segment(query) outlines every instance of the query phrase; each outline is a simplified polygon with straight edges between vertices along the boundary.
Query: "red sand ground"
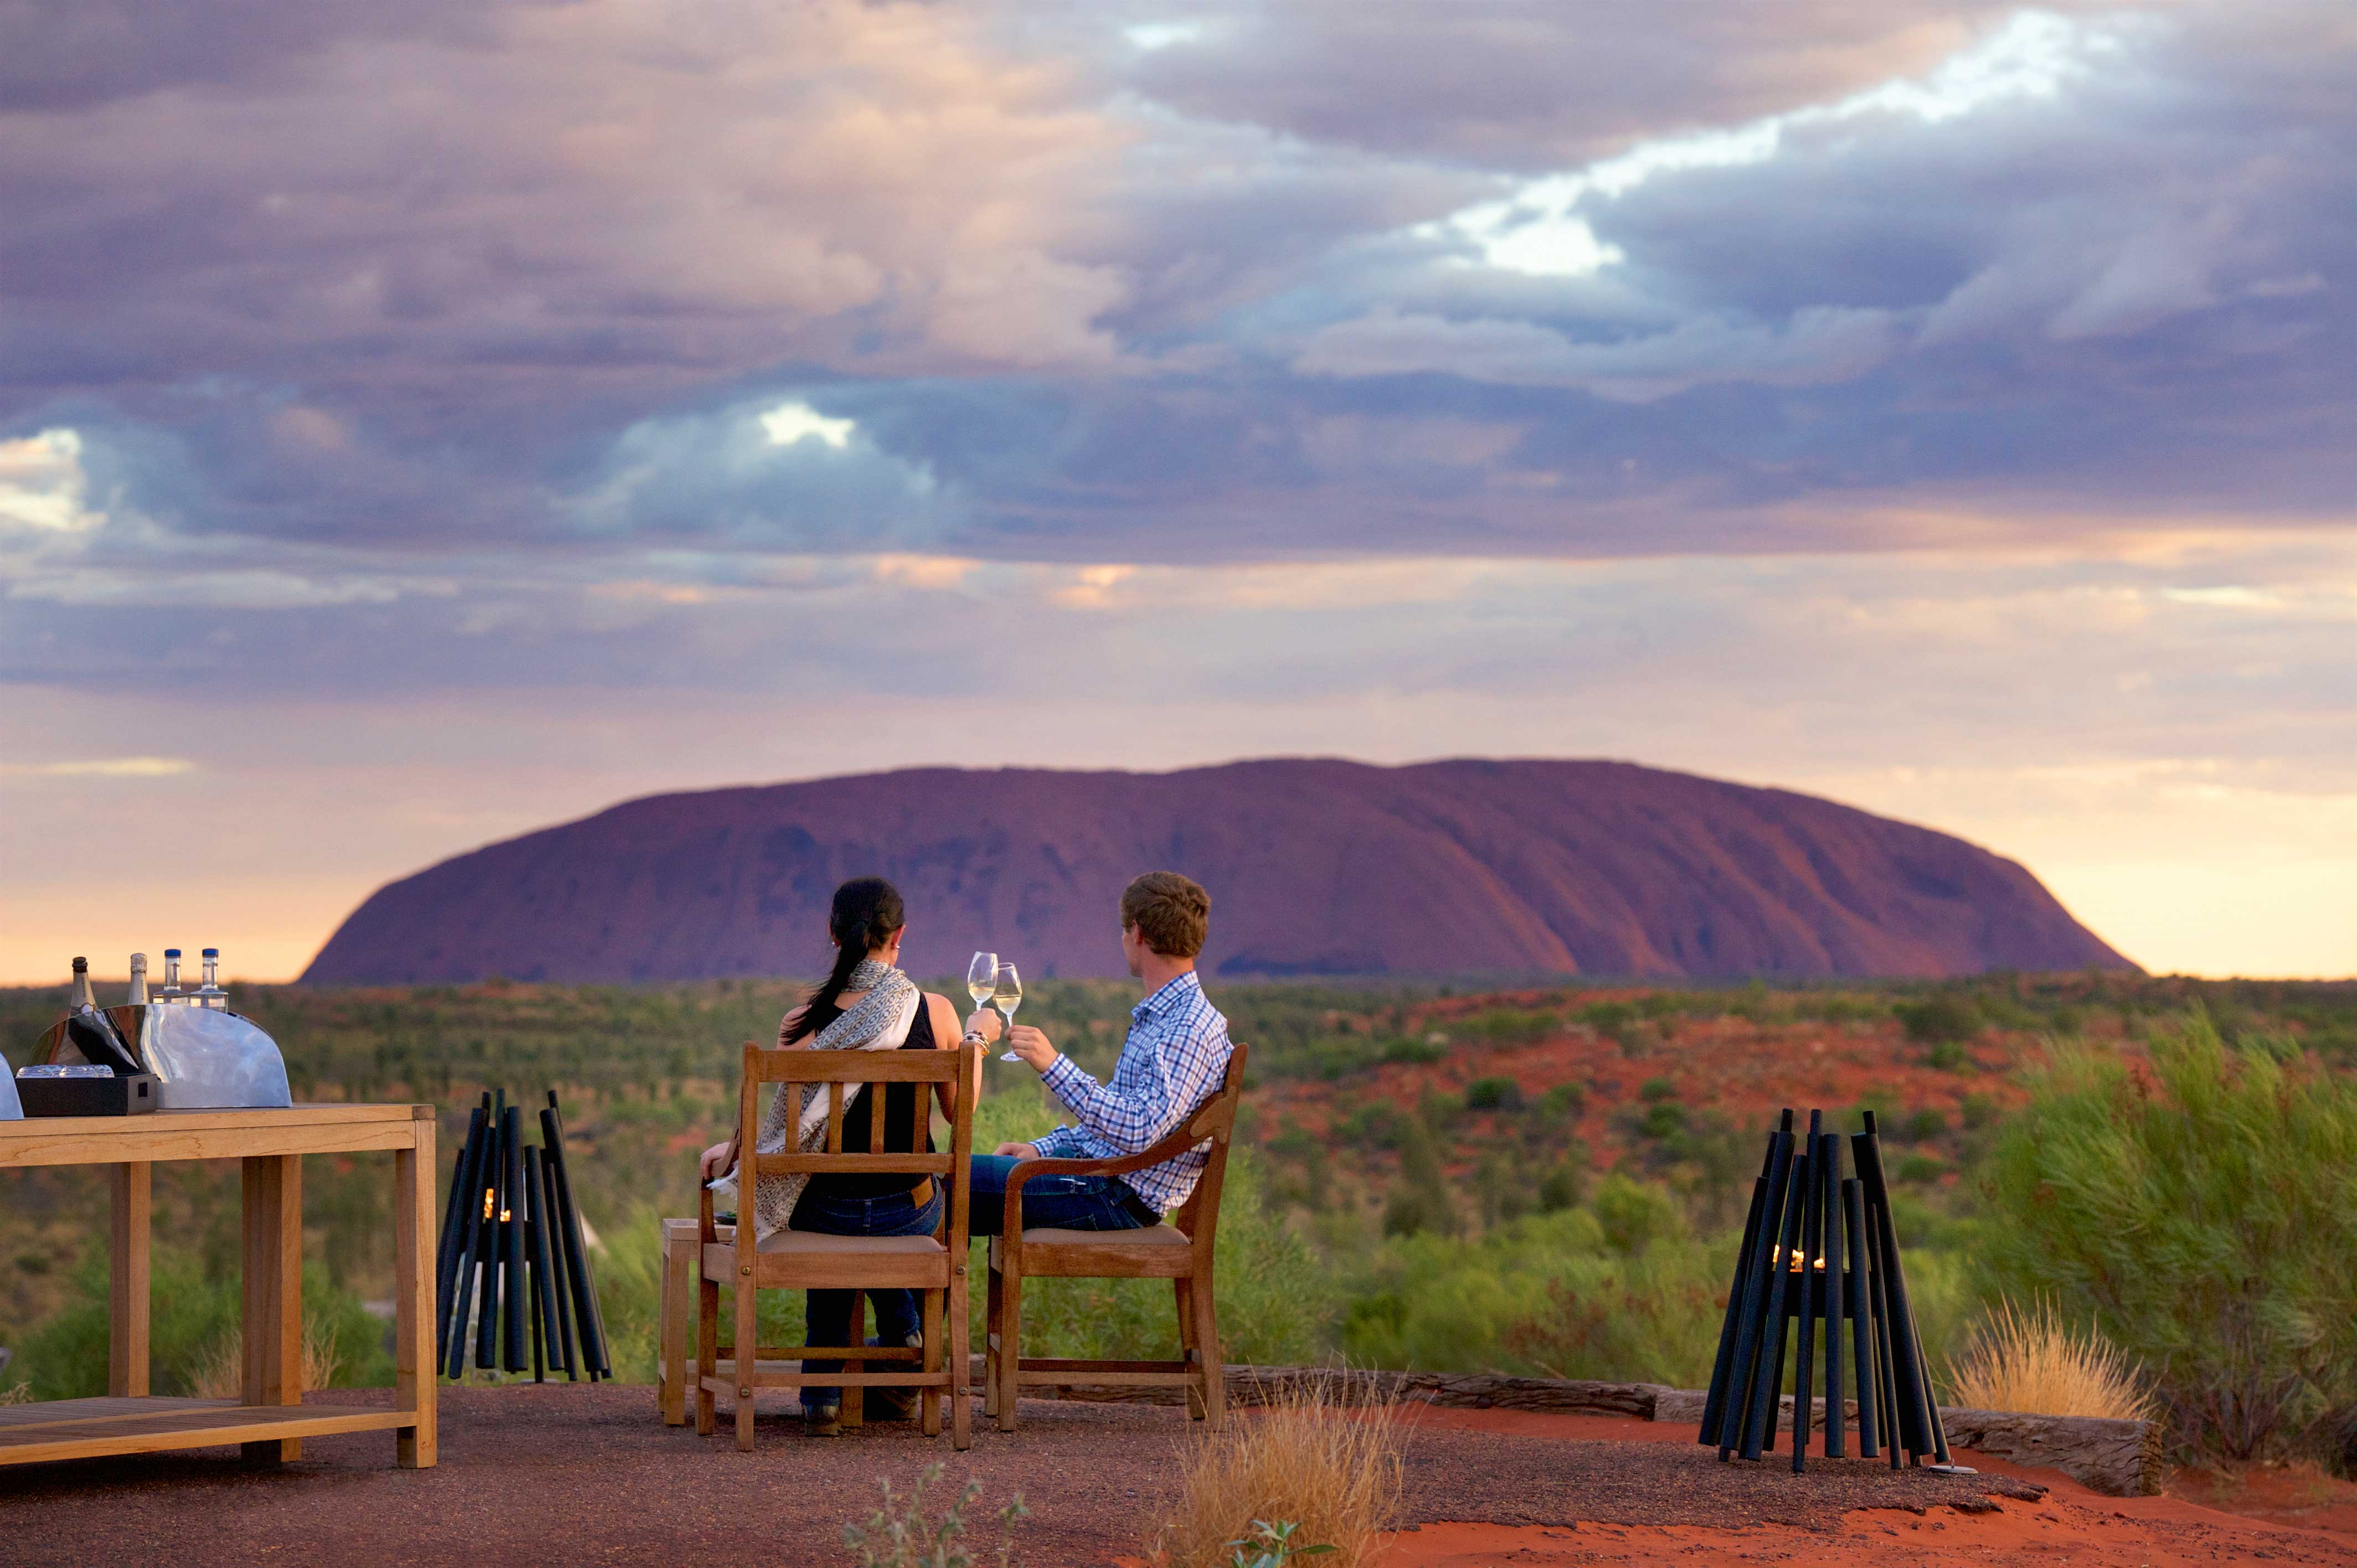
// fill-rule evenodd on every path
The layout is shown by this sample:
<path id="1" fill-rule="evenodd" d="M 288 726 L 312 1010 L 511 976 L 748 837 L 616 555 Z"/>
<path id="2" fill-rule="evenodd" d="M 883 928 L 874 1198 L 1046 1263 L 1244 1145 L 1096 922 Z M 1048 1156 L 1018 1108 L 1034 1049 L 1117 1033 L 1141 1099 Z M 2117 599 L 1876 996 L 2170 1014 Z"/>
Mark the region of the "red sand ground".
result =
<path id="1" fill-rule="evenodd" d="M 805 1438 L 783 1409 L 764 1412 L 758 1452 L 737 1454 L 726 1430 L 710 1439 L 658 1424 L 651 1389 L 612 1386 L 447 1390 L 440 1470 L 393 1470 L 389 1434 L 311 1440 L 299 1464 L 251 1470 L 221 1451 L 68 1463 L 0 1471 L 0 1562 L 11 1568 L 79 1568 L 112 1561 L 165 1562 L 174 1568 L 246 1568 L 254 1562 L 362 1563 L 369 1568 L 499 1568 L 519 1563 L 768 1568 L 845 1563 L 841 1526 L 873 1506 L 882 1478 L 905 1489 L 927 1465 L 943 1463 L 950 1488 L 978 1479 L 992 1505 L 1020 1489 L 1035 1509 L 1016 1533 L 1014 1561 L 1025 1568 L 1115 1563 L 1137 1550 L 1176 1493 L 1183 1453 L 1201 1433 L 1171 1407 L 1025 1402 L 1023 1430 L 1010 1436 L 984 1426 L 966 1455 L 898 1423 L 834 1439 Z M 2357 1529 L 2235 1517 L 2183 1498 L 2104 1499 L 2057 1477 L 1965 1456 L 1989 1473 L 1977 1478 L 1897 1473 L 1864 1461 L 1813 1461 L 1804 1478 L 1767 1465 L 1724 1467 L 1674 1424 L 1506 1412 L 1415 1410 L 1405 1453 L 1404 1529 L 1389 1543 L 1380 1568 L 1679 1563 L 1857 1563 L 1865 1546 L 1890 1565 L 2071 1561 L 2102 1567 L 2253 1561 L 2357 1566 Z M 328 1391 L 317 1403 L 381 1403 L 381 1391 Z M 2295 1481 L 2277 1477 L 2287 1502 L 2318 1508 Z"/>
<path id="2" fill-rule="evenodd" d="M 1869 1552 L 1881 1562 L 1948 1568 L 1952 1565 L 2053 1562 L 2103 1568 L 2147 1568 L 2266 1560 L 2299 1563 L 2357 1563 L 2357 1487 L 2309 1471 L 2248 1472 L 2222 1478 L 2181 1474 L 2212 1507 L 2180 1496 L 2117 1499 L 2094 1493 L 2059 1474 L 1968 1452 L 1957 1457 L 1986 1473 L 2030 1480 L 2050 1489 L 2041 1501 L 1988 1498 L 1993 1511 L 1968 1514 L 1935 1506 L 1919 1517 L 1904 1509 L 1862 1509 L 1846 1515 L 1833 1534 L 1773 1522 L 1738 1529 L 1585 1522 L 1566 1527 L 1435 1522 L 1394 1534 L 1378 1568 L 1555 1568 L 1575 1564 L 1771 1563 L 1800 1568 L 1855 1568 Z M 1531 1412 L 1430 1409 L 1416 1412 L 1420 1425 L 1577 1442 L 1691 1443 L 1692 1433 L 1679 1424 Z"/>

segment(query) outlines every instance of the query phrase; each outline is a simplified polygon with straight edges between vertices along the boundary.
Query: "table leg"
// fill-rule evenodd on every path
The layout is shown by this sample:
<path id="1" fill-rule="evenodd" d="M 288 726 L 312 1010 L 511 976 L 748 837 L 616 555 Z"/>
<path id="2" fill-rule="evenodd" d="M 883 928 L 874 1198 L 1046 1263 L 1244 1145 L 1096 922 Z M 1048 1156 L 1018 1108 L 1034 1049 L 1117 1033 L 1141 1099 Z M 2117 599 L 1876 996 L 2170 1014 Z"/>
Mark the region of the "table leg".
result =
<path id="1" fill-rule="evenodd" d="M 422 1119 L 416 1122 L 417 1146 L 394 1150 L 396 1409 L 416 1413 L 415 1424 L 397 1429 L 397 1463 L 403 1468 L 428 1468 L 436 1465 L 436 1283 L 432 1246 L 436 1189 L 434 1122 Z"/>
<path id="2" fill-rule="evenodd" d="M 243 1402 L 250 1405 L 300 1405 L 302 1393 L 301 1209 L 300 1155 L 247 1157 L 242 1160 L 243 1281 Z M 242 1444 L 247 1459 L 269 1462 L 300 1458 L 300 1439 L 281 1439 Z"/>
<path id="3" fill-rule="evenodd" d="M 110 1394 L 118 1397 L 145 1397 L 150 1393 L 150 1253 L 152 1229 L 152 1165 L 143 1161 L 111 1165 Z"/>

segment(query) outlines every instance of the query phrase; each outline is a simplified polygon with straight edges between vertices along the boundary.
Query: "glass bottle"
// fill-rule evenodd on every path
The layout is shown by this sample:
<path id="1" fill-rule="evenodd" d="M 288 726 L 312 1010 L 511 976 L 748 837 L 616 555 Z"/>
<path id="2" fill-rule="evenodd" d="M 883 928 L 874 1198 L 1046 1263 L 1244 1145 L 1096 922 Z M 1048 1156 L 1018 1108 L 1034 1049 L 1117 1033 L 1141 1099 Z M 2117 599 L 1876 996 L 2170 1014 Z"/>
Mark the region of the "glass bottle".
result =
<path id="1" fill-rule="evenodd" d="M 130 979 L 127 1004 L 134 1005 L 145 1005 L 149 1000 L 146 955 L 143 952 L 135 952 L 130 957 Z"/>
<path id="2" fill-rule="evenodd" d="M 202 983 L 195 993 L 195 999 L 199 1005 L 226 1010 L 226 994 L 217 983 L 219 950 L 209 947 L 201 950 L 202 970 Z"/>
<path id="3" fill-rule="evenodd" d="M 87 957 L 78 956 L 72 960 L 72 979 L 66 1007 L 70 1014 L 77 1013 L 85 1007 L 95 1007 L 94 999 L 90 983 Z"/>
<path id="4" fill-rule="evenodd" d="M 164 982 L 158 999 L 165 1003 L 179 1003 L 186 999 L 179 982 L 181 950 L 175 948 L 164 949 L 165 969 Z"/>

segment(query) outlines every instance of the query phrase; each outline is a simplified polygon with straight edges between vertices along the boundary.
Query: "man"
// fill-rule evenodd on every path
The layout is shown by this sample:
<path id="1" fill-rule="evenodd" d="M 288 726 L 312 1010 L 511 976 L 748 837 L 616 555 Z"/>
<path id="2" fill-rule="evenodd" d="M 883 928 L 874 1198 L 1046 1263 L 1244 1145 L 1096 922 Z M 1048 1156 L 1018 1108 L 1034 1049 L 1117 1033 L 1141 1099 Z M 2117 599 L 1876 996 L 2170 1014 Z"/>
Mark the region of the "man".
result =
<path id="1" fill-rule="evenodd" d="M 1199 884 L 1175 872 L 1151 872 L 1135 879 L 1121 897 L 1122 944 L 1129 973 L 1141 982 L 1145 993 L 1110 1080 L 1101 1083 L 1060 1053 L 1040 1028 L 1020 1025 L 1008 1032 L 1008 1043 L 1071 1112 L 1078 1125 L 1060 1125 L 1031 1144 L 1009 1143 L 973 1160 L 970 1226 L 973 1235 L 997 1234 L 1002 1226 L 1007 1174 L 1017 1162 L 1034 1158 L 1109 1159 L 1142 1153 L 1178 1128 L 1222 1087 L 1232 1048 L 1225 1018 L 1204 996 L 1194 968 L 1207 934 L 1210 897 Z M 1191 1194 L 1208 1156 L 1199 1149 L 1123 1176 L 1045 1176 L 1028 1181 L 1022 1188 L 1025 1226 L 1112 1230 L 1157 1225 Z M 989 1039 L 997 1035 L 996 1015 L 978 1009 L 968 1026 Z"/>

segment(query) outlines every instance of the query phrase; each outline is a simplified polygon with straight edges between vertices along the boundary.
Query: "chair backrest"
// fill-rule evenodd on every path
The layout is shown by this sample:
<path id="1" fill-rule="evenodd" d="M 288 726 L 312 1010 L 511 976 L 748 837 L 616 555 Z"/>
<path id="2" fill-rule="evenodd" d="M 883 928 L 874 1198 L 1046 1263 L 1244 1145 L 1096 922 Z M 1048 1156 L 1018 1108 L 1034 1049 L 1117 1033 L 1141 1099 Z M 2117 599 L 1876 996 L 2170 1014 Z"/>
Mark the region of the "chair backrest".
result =
<path id="1" fill-rule="evenodd" d="M 1186 1127 L 1189 1148 L 1210 1144 L 1207 1162 L 1189 1197 L 1169 1217 L 1172 1223 L 1189 1237 L 1199 1251 L 1213 1245 L 1226 1165 L 1244 1082 L 1248 1046 L 1237 1041 L 1232 1047 L 1222 1086 L 1192 1114 Z"/>
<path id="2" fill-rule="evenodd" d="M 901 1173 L 942 1177 L 949 1191 L 943 1219 L 946 1234 L 957 1239 L 967 1235 L 974 1090 L 979 1075 L 980 1045 L 967 1041 L 952 1049 L 863 1051 L 766 1047 L 749 1040 L 744 1045 L 740 1100 L 738 1251 L 749 1257 L 758 1244 L 750 1217 L 759 1176 Z M 757 1153 L 757 1137 L 763 1113 L 760 1090 L 765 1084 L 781 1084 L 799 1100 L 799 1085 L 823 1084 L 828 1112 L 823 1152 Z M 919 1085 L 913 1142 L 920 1144 L 930 1123 L 933 1085 L 950 1086 L 950 1150 L 944 1153 L 885 1151 L 886 1094 L 876 1090 L 893 1084 Z M 845 1108 L 863 1085 L 877 1087 L 866 1095 L 869 1152 L 844 1152 Z"/>

